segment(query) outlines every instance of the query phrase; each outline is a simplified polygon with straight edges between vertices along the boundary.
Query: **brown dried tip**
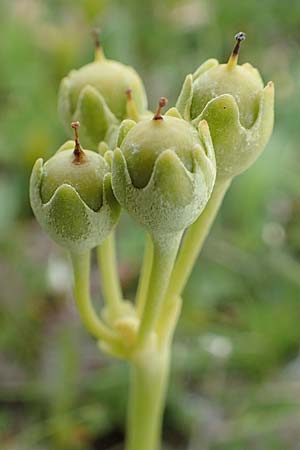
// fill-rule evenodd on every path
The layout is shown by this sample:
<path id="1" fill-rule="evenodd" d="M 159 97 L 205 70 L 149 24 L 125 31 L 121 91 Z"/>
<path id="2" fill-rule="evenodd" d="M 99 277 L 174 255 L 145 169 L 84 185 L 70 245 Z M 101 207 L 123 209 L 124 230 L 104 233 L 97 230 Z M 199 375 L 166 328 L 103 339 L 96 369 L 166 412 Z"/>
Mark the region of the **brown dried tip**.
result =
<path id="1" fill-rule="evenodd" d="M 127 96 L 127 100 L 130 101 L 132 100 L 132 90 L 131 88 L 127 88 L 125 91 L 125 95 Z"/>
<path id="2" fill-rule="evenodd" d="M 153 120 L 162 120 L 163 118 L 161 114 L 162 109 L 166 106 L 168 102 L 167 98 L 163 97 L 161 97 L 159 103 L 158 108 L 153 118 Z"/>
<path id="3" fill-rule="evenodd" d="M 245 40 L 246 38 L 246 34 L 243 32 L 238 32 L 235 36 L 236 41 L 237 41 L 232 53 L 235 55 L 238 55 L 241 42 Z"/>
<path id="4" fill-rule="evenodd" d="M 83 162 L 84 156 L 84 152 L 82 149 L 80 144 L 78 130 L 80 126 L 80 122 L 78 121 L 76 121 L 71 123 L 71 127 L 74 129 L 75 133 L 75 145 L 73 153 L 74 154 L 74 158 L 73 162 L 76 164 L 79 164 Z"/>
<path id="5" fill-rule="evenodd" d="M 100 35 L 101 29 L 99 28 L 94 28 L 91 33 L 94 39 L 95 47 L 95 61 L 100 61 L 104 59 L 105 59 L 104 53 L 103 50 L 100 39 Z"/>
<path id="6" fill-rule="evenodd" d="M 237 63 L 240 47 L 241 42 L 245 40 L 246 38 L 246 34 L 243 32 L 238 32 L 235 36 L 236 41 L 237 41 L 230 57 L 228 61 L 228 66 L 231 67 L 235 66 Z"/>
<path id="7" fill-rule="evenodd" d="M 93 29 L 91 33 L 93 38 L 94 38 L 95 48 L 99 48 L 101 47 L 100 36 L 99 38 L 100 34 L 100 30 L 101 31 L 99 27 L 97 27 Z"/>
<path id="8" fill-rule="evenodd" d="M 140 118 L 139 113 L 136 106 L 134 99 L 133 100 L 132 90 L 131 88 L 127 88 L 124 92 L 127 97 L 127 102 L 126 107 L 127 117 L 137 122 L 139 122 Z"/>

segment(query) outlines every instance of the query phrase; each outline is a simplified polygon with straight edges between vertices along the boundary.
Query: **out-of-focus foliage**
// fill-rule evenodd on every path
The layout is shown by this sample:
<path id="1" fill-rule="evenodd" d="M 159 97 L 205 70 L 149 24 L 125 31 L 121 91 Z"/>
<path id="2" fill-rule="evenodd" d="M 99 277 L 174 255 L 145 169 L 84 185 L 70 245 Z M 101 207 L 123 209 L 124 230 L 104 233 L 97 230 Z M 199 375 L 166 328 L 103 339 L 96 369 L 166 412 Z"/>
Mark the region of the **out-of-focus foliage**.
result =
<path id="1" fill-rule="evenodd" d="M 28 177 L 35 159 L 40 156 L 48 158 L 67 137 L 57 117 L 57 91 L 61 78 L 71 70 L 91 60 L 93 52 L 89 31 L 98 24 L 103 28 L 102 38 L 107 56 L 135 66 L 144 79 L 152 109 L 161 95 L 169 97 L 170 104 L 174 103 L 184 77 L 210 56 L 226 61 L 233 45 L 233 35 L 242 29 L 249 36 L 241 51 L 241 62 L 249 61 L 260 69 L 266 82 L 272 78 L 276 87 L 276 122 L 274 135 L 262 157 L 249 171 L 234 182 L 184 295 L 184 308 L 174 347 L 174 361 L 165 422 L 166 448 L 196 450 L 298 450 L 300 437 L 300 357 L 300 188 L 299 127 L 300 107 L 300 1 L 255 0 L 243 2 L 239 0 L 128 0 L 64 0 L 2 0 L 0 6 L 0 286 L 0 450 L 106 450 L 121 442 L 127 391 L 127 369 L 124 364 L 112 361 L 99 353 L 94 341 L 85 332 L 72 305 L 71 280 L 67 258 L 42 232 L 31 215 L 28 200 Z M 136 284 L 144 233 L 124 216 L 119 231 L 120 272 L 126 296 L 130 299 Z M 96 303 L 100 298 L 95 267 L 92 280 L 92 291 Z"/>

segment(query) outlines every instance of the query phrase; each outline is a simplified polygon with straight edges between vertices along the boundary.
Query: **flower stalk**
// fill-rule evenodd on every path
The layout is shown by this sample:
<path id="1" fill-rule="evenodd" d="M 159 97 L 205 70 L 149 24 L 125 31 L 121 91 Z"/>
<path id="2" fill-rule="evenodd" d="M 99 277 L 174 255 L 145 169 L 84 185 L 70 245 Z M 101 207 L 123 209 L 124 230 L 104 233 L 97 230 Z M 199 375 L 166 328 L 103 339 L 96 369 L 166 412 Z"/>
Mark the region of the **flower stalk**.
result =
<path id="1" fill-rule="evenodd" d="M 97 253 L 98 263 L 100 270 L 100 275 L 105 303 L 107 307 L 109 316 L 113 318 L 118 318 L 122 306 L 123 298 L 117 267 L 117 261 L 115 245 L 115 236 L 113 232 L 103 241 L 103 243 L 97 247 Z"/>
<path id="2" fill-rule="evenodd" d="M 136 298 L 135 302 L 137 307 L 138 316 L 141 317 L 145 306 L 148 288 L 152 265 L 153 255 L 153 246 L 151 237 L 148 233 L 146 239 L 143 262 L 138 285 L 137 289 Z"/>
<path id="3" fill-rule="evenodd" d="M 125 450 L 160 450 L 162 420 L 170 368 L 170 354 L 169 349 L 159 353 L 154 349 L 150 349 L 138 354 L 131 363 L 130 386 L 127 425 L 127 440 Z"/>
<path id="4" fill-rule="evenodd" d="M 110 344 L 114 345 L 119 343 L 117 335 L 109 329 L 109 327 L 104 324 L 95 311 L 90 298 L 90 251 L 83 253 L 71 253 L 71 257 L 74 275 L 74 295 L 77 308 L 81 318 L 85 326 L 94 337 L 98 340 L 102 340 Z"/>
<path id="5" fill-rule="evenodd" d="M 182 235 L 182 234 L 181 232 L 176 234 L 156 237 L 153 238 L 153 254 L 151 272 L 149 280 L 146 299 L 143 310 L 138 334 L 137 341 L 138 348 L 142 348 L 151 334 L 155 329 L 164 297 L 166 293 L 169 284 L 172 271 Z"/>
<path id="6" fill-rule="evenodd" d="M 181 295 L 193 268 L 199 253 L 200 252 L 212 226 L 223 201 L 223 199 L 231 183 L 231 179 L 224 182 L 216 183 L 214 190 L 205 210 L 195 223 L 191 225 L 187 231 L 174 268 L 170 282 L 167 295 L 173 298 Z"/>

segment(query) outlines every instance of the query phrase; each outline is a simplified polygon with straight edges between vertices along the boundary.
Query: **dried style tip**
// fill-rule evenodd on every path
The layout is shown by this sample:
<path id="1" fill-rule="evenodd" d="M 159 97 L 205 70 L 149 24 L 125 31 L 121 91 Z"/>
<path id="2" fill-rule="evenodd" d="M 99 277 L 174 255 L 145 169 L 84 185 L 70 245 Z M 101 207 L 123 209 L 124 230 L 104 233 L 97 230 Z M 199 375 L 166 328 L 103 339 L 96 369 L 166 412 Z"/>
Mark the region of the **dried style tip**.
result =
<path id="1" fill-rule="evenodd" d="M 99 36 L 101 31 L 100 28 L 94 28 L 92 31 L 92 35 L 94 40 L 95 48 L 95 61 L 100 61 L 104 59 L 104 55 L 103 50 Z"/>
<path id="2" fill-rule="evenodd" d="M 97 27 L 92 30 L 92 35 L 94 39 L 96 49 L 97 47 L 101 47 L 100 40 L 99 36 L 101 31 L 99 27 Z"/>
<path id="3" fill-rule="evenodd" d="M 125 91 L 125 95 L 127 96 L 127 100 L 130 101 L 132 101 L 132 90 L 131 88 L 127 88 Z"/>
<path id="4" fill-rule="evenodd" d="M 80 126 L 80 122 L 78 121 L 76 121 L 71 123 L 71 127 L 74 129 L 75 133 L 75 145 L 73 153 L 74 155 L 73 163 L 76 164 L 80 164 L 83 162 L 84 158 L 84 152 L 82 149 L 80 144 L 78 130 Z"/>
<path id="5" fill-rule="evenodd" d="M 168 102 L 167 98 L 163 97 L 162 96 L 159 102 L 158 108 L 155 115 L 154 114 L 153 120 L 162 120 L 163 118 L 161 114 L 162 109 L 166 106 Z"/>
<path id="6" fill-rule="evenodd" d="M 140 120 L 139 114 L 137 109 L 136 104 L 133 98 L 132 94 L 132 90 L 131 88 L 127 88 L 125 91 L 125 95 L 127 96 L 127 102 L 126 109 L 128 118 L 129 118 L 137 122 Z"/>
<path id="7" fill-rule="evenodd" d="M 237 41 L 230 57 L 227 64 L 228 67 L 233 67 L 237 64 L 240 46 L 241 42 L 245 40 L 246 39 L 246 35 L 244 32 L 240 32 L 235 35 L 236 42 Z"/>
<path id="8" fill-rule="evenodd" d="M 235 35 L 235 38 L 237 42 L 234 48 L 233 53 L 234 55 L 238 55 L 239 51 L 240 43 L 244 40 L 246 39 L 246 34 L 244 32 L 240 32 Z"/>

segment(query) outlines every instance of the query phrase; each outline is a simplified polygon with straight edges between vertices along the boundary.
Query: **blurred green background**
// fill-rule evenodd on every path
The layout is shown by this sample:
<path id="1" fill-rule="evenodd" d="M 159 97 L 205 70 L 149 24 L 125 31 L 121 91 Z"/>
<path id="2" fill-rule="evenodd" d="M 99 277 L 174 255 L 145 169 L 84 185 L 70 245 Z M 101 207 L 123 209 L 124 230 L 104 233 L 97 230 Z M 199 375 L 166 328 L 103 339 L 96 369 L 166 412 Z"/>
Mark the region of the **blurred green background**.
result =
<path id="1" fill-rule="evenodd" d="M 121 450 L 127 390 L 127 366 L 100 354 L 94 341 L 81 325 L 72 301 L 70 269 L 65 253 L 48 239 L 33 218 L 28 201 L 28 180 L 34 160 L 40 156 L 48 159 L 66 138 L 57 116 L 57 91 L 61 78 L 71 70 L 88 62 L 94 57 L 90 29 L 100 24 L 106 55 L 134 66 L 144 79 L 152 110 L 160 96 L 168 96 L 170 105 L 174 103 L 185 75 L 209 57 L 227 60 L 232 48 L 234 34 L 241 30 L 248 34 L 239 58 L 241 62 L 249 61 L 260 69 L 265 81 L 274 80 L 276 88 L 276 126 L 272 139 L 259 161 L 245 174 L 234 181 L 184 294 L 184 310 L 176 336 L 171 379 L 164 429 L 165 448 L 172 450 L 299 450 L 300 434 L 300 190 L 299 125 L 300 107 L 300 2 L 271 0 L 166 0 L 77 0 L 2 0 L 0 6 L 0 372 L 0 450 Z M 121 279 L 127 298 L 131 298 L 136 286 L 144 238 L 143 232 L 124 215 L 118 232 Z M 92 291 L 96 304 L 101 305 L 97 269 L 93 266 Z"/>

